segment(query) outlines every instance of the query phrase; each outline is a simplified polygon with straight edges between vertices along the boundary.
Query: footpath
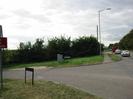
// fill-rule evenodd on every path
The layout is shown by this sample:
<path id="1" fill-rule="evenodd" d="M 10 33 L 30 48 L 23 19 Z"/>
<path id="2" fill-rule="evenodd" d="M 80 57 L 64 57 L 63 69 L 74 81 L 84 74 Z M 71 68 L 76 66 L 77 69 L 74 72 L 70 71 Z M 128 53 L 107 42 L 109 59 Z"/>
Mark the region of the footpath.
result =
<path id="1" fill-rule="evenodd" d="M 108 55 L 109 52 L 104 52 L 104 59 L 103 63 L 109 63 L 113 62 L 109 56 Z"/>

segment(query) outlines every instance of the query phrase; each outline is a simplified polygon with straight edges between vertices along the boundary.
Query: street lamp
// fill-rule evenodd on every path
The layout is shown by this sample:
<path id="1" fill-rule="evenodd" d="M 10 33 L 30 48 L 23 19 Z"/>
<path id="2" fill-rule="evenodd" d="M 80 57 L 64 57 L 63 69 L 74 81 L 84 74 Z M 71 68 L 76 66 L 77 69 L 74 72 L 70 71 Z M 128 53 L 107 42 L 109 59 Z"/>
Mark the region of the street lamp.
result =
<path id="1" fill-rule="evenodd" d="M 99 32 L 99 36 L 100 46 L 100 53 L 99 51 L 100 55 L 102 54 L 101 47 L 101 28 L 100 24 L 101 20 L 100 13 L 106 10 L 111 10 L 111 8 L 107 8 L 105 9 L 99 10 L 98 13 L 98 18 L 99 30 L 98 28 Z"/>

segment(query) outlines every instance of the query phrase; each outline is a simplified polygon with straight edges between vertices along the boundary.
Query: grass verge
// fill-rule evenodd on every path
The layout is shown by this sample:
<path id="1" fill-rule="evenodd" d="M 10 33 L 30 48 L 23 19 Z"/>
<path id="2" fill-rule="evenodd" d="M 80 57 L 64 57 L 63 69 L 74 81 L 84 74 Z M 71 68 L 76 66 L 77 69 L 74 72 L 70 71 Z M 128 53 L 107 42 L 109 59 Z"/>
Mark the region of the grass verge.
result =
<path id="1" fill-rule="evenodd" d="M 44 62 L 31 63 L 21 64 L 12 64 L 5 66 L 8 68 L 17 68 L 30 67 L 39 66 L 54 67 L 69 67 L 83 65 L 88 65 L 93 64 L 102 63 L 104 59 L 103 56 L 93 56 L 89 57 L 77 58 L 64 60 L 63 62 L 52 61 Z"/>
<path id="2" fill-rule="evenodd" d="M 102 99 L 95 96 L 85 92 L 79 90 L 71 87 L 66 86 L 62 84 L 56 84 L 50 81 L 36 81 L 34 86 L 33 87 L 30 83 L 24 84 L 25 83 L 21 80 L 5 80 L 5 88 L 2 90 L 0 90 L 0 99 Z"/>
<path id="3" fill-rule="evenodd" d="M 109 53 L 111 54 L 108 54 L 111 59 L 111 60 L 116 61 L 120 61 L 121 59 L 121 57 L 115 54 Z"/>

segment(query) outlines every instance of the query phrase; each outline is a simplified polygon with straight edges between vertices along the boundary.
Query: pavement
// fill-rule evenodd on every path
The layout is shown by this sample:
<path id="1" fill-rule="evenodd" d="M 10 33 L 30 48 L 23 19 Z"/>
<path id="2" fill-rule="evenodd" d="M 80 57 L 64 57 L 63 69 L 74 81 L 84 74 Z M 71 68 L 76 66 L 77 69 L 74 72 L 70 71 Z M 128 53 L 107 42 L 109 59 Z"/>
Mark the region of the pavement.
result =
<path id="1" fill-rule="evenodd" d="M 133 51 L 130 51 L 131 57 L 133 60 Z"/>
<path id="2" fill-rule="evenodd" d="M 123 61 L 115 62 L 109 62 L 97 65 L 75 67 L 65 68 L 54 68 L 48 69 L 50 68 L 40 69 L 35 69 L 35 79 L 38 80 L 44 80 L 53 81 L 57 83 L 61 83 L 78 88 L 82 90 L 98 96 L 103 98 L 104 99 L 133 99 L 133 59 L 131 58 L 125 57 L 121 60 Z M 5 71 L 4 72 L 4 78 L 11 78 L 20 79 L 24 79 L 24 70 L 7 70 Z M 29 73 L 28 76 L 30 78 L 31 73 Z M 110 60 L 108 59 L 107 59 L 108 61 Z"/>
<path id="3" fill-rule="evenodd" d="M 109 56 L 107 55 L 109 54 L 113 54 L 110 52 L 105 52 L 104 55 L 104 59 L 103 63 L 106 63 L 104 64 L 109 63 L 113 62 Z"/>

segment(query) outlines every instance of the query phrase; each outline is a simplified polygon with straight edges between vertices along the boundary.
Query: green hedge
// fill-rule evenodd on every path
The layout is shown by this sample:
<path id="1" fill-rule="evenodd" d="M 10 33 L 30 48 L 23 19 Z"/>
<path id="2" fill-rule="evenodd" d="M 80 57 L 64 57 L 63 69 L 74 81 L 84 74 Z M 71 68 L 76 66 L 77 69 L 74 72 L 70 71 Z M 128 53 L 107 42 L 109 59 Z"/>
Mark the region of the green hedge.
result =
<path id="1" fill-rule="evenodd" d="M 92 37 L 80 37 L 72 41 L 70 37 L 66 37 L 60 36 L 62 37 L 55 37 L 51 39 L 49 39 L 47 44 L 45 43 L 43 39 L 36 39 L 36 42 L 32 44 L 29 40 L 29 42 L 21 42 L 17 50 L 5 50 L 3 53 L 3 62 L 4 64 L 13 63 L 18 63 L 33 62 L 44 61 L 51 60 L 55 60 L 58 53 L 69 56 L 74 57 L 80 57 L 89 56 L 98 55 L 99 53 L 99 43 L 96 38 L 91 36 Z"/>

